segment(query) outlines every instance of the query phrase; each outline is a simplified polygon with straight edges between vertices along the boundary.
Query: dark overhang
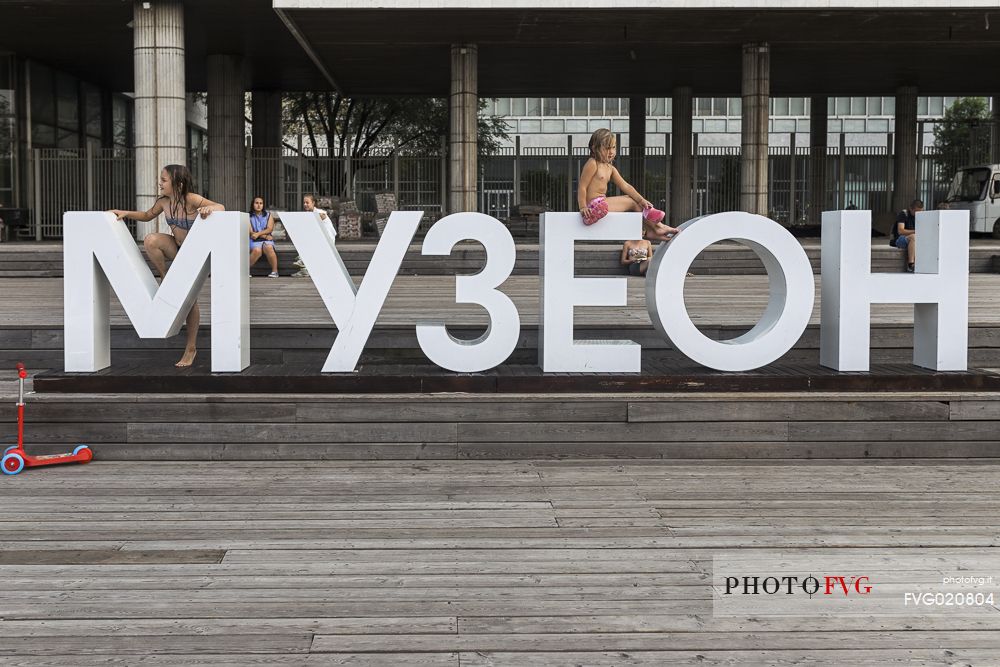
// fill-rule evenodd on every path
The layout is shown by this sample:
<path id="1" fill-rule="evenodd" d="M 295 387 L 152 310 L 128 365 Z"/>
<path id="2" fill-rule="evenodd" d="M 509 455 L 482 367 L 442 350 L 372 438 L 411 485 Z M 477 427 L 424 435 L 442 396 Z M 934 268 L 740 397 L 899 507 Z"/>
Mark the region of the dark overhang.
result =
<path id="1" fill-rule="evenodd" d="M 85 80 L 120 91 L 132 91 L 134 87 L 133 64 L 133 33 L 129 25 L 133 19 L 133 2 L 128 0 L 0 0 L 0 48 L 74 74 Z M 311 90 L 327 86 L 321 74 L 272 8 L 270 0 L 185 0 L 186 87 L 190 91 L 206 90 L 205 58 L 211 54 L 239 54 L 245 57 L 248 89 L 291 90 Z"/>
<path id="2" fill-rule="evenodd" d="M 771 47 L 771 90 L 773 95 L 885 95 L 902 85 L 917 85 L 922 94 L 991 94 L 997 89 L 990 71 L 1000 40 L 1000 8 L 956 8 L 948 0 L 914 2 L 912 8 L 872 9 L 874 2 L 855 2 L 853 7 L 831 9 L 828 2 L 782 2 L 782 9 L 752 7 L 752 0 L 727 3 L 738 8 L 720 8 L 710 1 L 645 2 L 581 1 L 556 9 L 548 2 L 492 2 L 487 10 L 482 2 L 417 2 L 413 0 L 381 0 L 374 10 L 352 0 L 274 0 L 274 9 L 296 28 L 300 40 L 340 88 L 351 94 L 447 94 L 449 89 L 449 45 L 474 42 L 479 48 L 479 91 L 482 96 L 533 95 L 539 96 L 668 95 L 674 86 L 691 85 L 698 95 L 739 95 L 741 87 L 741 44 L 766 41 Z"/>
<path id="3" fill-rule="evenodd" d="M 756 8 L 757 0 L 732 0 L 733 8 L 713 8 L 714 0 L 636 1 L 628 8 L 618 0 L 578 0 L 569 7 L 551 9 L 553 3 L 493 0 L 485 10 L 482 2 L 407 0 L 184 0 L 188 90 L 205 90 L 205 58 L 212 53 L 242 54 L 247 61 L 247 89 L 314 90 L 335 87 L 354 95 L 447 95 L 449 88 L 449 45 L 475 42 L 479 48 L 479 91 L 482 96 L 666 96 L 677 85 L 691 85 L 699 96 L 739 95 L 741 84 L 741 44 L 760 40 L 771 44 L 771 95 L 888 95 L 901 85 L 915 85 L 927 95 L 994 94 L 993 64 L 1000 45 L 1000 7 L 961 7 L 952 0 L 923 0 L 908 8 L 872 9 L 872 1 L 832 10 L 828 2 L 785 0 L 781 9 Z M 133 89 L 132 0 L 0 0 L 0 50 L 9 50 L 119 91 Z"/>

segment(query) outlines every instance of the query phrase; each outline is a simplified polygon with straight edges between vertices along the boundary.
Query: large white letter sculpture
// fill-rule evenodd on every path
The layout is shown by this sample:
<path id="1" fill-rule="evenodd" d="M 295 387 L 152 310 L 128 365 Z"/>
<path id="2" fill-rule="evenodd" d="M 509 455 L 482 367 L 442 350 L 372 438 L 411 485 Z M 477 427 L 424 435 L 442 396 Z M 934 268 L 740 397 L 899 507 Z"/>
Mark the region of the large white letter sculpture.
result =
<path id="1" fill-rule="evenodd" d="M 730 371 L 751 370 L 772 363 L 792 348 L 808 325 L 814 302 L 814 283 L 811 265 L 802 247 L 790 233 L 769 218 L 744 212 L 727 212 L 696 218 L 681 225 L 682 232 L 669 243 L 661 245 L 654 254 L 646 279 L 647 306 L 655 328 L 672 342 L 679 351 L 700 364 L 717 370 Z M 765 266 L 768 275 L 769 300 L 761 320 L 748 332 L 731 340 L 715 341 L 702 334 L 692 322 L 685 305 L 683 291 L 686 273 L 696 257 L 712 244 L 729 238 L 753 249 Z"/>
<path id="2" fill-rule="evenodd" d="M 496 288 L 510 276 L 515 264 L 515 243 L 508 230 L 499 220 L 484 214 L 468 212 L 449 215 L 436 222 L 425 237 L 422 255 L 449 255 L 455 244 L 462 240 L 471 239 L 482 244 L 486 252 L 486 264 L 478 275 L 456 275 L 456 302 L 478 304 L 488 311 L 490 322 L 484 334 L 473 340 L 460 340 L 449 334 L 443 322 L 439 320 L 419 322 L 416 328 L 418 342 L 425 355 L 435 364 L 449 370 L 459 372 L 477 372 L 493 368 L 504 362 L 515 349 L 520 333 L 519 315 L 515 305 L 508 296 Z"/>
<path id="3" fill-rule="evenodd" d="M 640 213 L 611 213 L 596 224 L 587 227 L 582 223 L 580 213 L 542 213 L 541 219 L 539 268 L 542 279 L 538 341 L 539 362 L 544 372 L 636 373 L 640 371 L 641 346 L 629 340 L 593 341 L 577 341 L 573 339 L 574 306 L 621 306 L 627 303 L 627 277 L 574 278 L 574 241 L 619 241 L 641 238 L 642 221 Z"/>
<path id="4" fill-rule="evenodd" d="M 207 219 L 199 219 L 186 238 L 161 285 L 157 283 L 125 225 L 108 212 L 66 212 L 64 216 L 64 330 L 65 370 L 71 372 L 94 372 L 110 365 L 110 333 L 109 288 L 113 289 L 140 338 L 164 338 L 176 335 L 194 303 L 211 267 L 211 367 L 213 372 L 240 372 L 248 366 L 250 361 L 248 263 L 249 219 L 245 212 L 215 212 Z"/>
<path id="5" fill-rule="evenodd" d="M 822 216 L 822 243 L 821 364 L 840 371 L 868 371 L 870 362 L 870 305 L 874 303 L 914 304 L 914 337 L 913 364 L 939 371 L 967 371 L 968 343 L 968 305 L 969 223 L 967 211 L 951 210 L 921 212 L 916 215 L 916 273 L 871 273 L 870 211 L 825 211 Z"/>
<path id="6" fill-rule="evenodd" d="M 336 248 L 331 236 L 324 232 L 321 226 L 325 224 L 315 212 L 282 212 L 280 217 L 290 237 L 301 256 L 325 305 L 337 327 L 337 336 L 322 370 L 324 372 L 350 372 L 354 371 L 371 331 L 422 217 L 422 211 L 393 211 L 360 285 L 356 286 Z"/>

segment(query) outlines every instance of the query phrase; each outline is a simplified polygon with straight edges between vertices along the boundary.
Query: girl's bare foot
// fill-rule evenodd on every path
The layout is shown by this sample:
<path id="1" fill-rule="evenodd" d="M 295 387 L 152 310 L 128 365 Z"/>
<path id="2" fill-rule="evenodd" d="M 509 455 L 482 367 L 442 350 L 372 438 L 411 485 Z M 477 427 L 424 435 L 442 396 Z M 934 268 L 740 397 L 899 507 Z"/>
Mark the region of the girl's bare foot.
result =
<path id="1" fill-rule="evenodd" d="M 653 223 L 643 220 L 646 224 L 646 238 L 667 241 L 671 240 L 681 230 L 661 223 Z"/>
<path id="2" fill-rule="evenodd" d="M 192 365 L 197 353 L 197 349 L 186 349 L 182 357 L 175 365 L 176 367 L 181 368 L 189 367 Z"/>

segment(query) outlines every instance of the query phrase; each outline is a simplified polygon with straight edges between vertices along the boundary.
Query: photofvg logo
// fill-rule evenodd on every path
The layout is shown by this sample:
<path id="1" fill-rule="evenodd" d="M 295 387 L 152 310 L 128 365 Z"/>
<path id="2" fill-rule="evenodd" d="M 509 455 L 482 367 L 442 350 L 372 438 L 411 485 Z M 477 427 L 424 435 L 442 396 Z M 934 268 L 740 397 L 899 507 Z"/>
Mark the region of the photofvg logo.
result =
<path id="1" fill-rule="evenodd" d="M 804 550 L 791 555 L 759 550 L 739 550 L 732 554 L 718 555 L 712 559 L 713 615 L 756 617 L 797 615 L 806 616 L 826 616 L 842 614 L 886 615 L 940 614 L 967 616 L 995 614 L 994 600 L 999 599 L 1000 558 L 993 554 L 915 554 L 909 551 L 841 555 Z"/>
<path id="2" fill-rule="evenodd" d="M 810 597 L 818 595 L 869 595 L 872 591 L 869 575 L 825 575 L 818 577 L 810 574 L 803 577 L 797 576 L 760 576 L 726 577 L 725 595 L 787 595 L 804 594 Z"/>

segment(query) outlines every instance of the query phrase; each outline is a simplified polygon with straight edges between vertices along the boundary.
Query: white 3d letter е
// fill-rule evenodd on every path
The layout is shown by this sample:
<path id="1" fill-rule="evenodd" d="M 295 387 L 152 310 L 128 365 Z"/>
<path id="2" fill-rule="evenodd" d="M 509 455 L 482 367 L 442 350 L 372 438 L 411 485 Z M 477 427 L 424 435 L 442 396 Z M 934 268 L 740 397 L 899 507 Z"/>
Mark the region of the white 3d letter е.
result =
<path id="1" fill-rule="evenodd" d="M 798 241 L 777 223 L 763 216 L 742 212 L 727 212 L 696 218 L 681 225 L 682 232 L 669 243 L 659 247 L 653 257 L 646 279 L 647 306 L 654 326 L 684 354 L 700 364 L 720 371 L 747 371 L 764 366 L 778 359 L 794 346 L 808 325 L 814 303 L 814 282 L 810 261 Z M 768 303 L 760 321 L 748 332 L 731 340 L 718 341 L 708 338 L 697 329 L 687 312 L 683 292 L 686 273 L 696 257 L 711 244 L 731 239 L 750 247 L 762 261 L 767 272 L 769 292 Z"/>
<path id="2" fill-rule="evenodd" d="M 585 226 L 579 213 L 543 213 L 541 217 L 540 260 L 539 264 L 542 280 L 538 351 L 542 372 L 636 373 L 640 371 L 641 347 L 631 340 L 577 341 L 573 339 L 574 306 L 624 306 L 627 302 L 627 277 L 574 278 L 574 241 L 582 240 L 620 241 L 641 238 L 642 221 L 640 213 L 610 213 L 597 224 Z"/>
<path id="3" fill-rule="evenodd" d="M 140 338 L 167 338 L 177 333 L 195 302 L 211 266 L 211 368 L 213 372 L 238 372 L 248 367 L 250 361 L 248 263 L 249 220 L 246 213 L 216 211 L 207 219 L 199 219 L 188 234 L 165 278 L 159 286 L 125 225 L 108 212 L 68 212 L 64 214 L 64 300 L 65 370 L 71 372 L 94 372 L 110 365 L 110 335 L 109 288 L 113 289 Z"/>
<path id="4" fill-rule="evenodd" d="M 515 348 L 520 334 L 520 321 L 516 307 L 509 297 L 496 288 L 510 276 L 515 264 L 515 244 L 508 230 L 499 220 L 480 213 L 468 212 L 449 215 L 436 222 L 424 238 L 422 255 L 449 255 L 457 242 L 466 239 L 478 241 L 484 246 L 486 253 L 486 264 L 478 275 L 456 275 L 456 303 L 469 303 L 481 305 L 489 312 L 490 322 L 485 333 L 475 340 L 460 340 L 450 335 L 442 321 L 419 322 L 416 329 L 419 345 L 428 358 L 437 365 L 454 372 L 478 372 L 493 368 L 504 362 Z"/>
<path id="5" fill-rule="evenodd" d="M 337 336 L 322 370 L 326 372 L 351 372 L 355 370 L 361 354 L 423 214 L 419 211 L 394 211 L 390 215 L 387 225 L 372 257 L 360 287 L 356 287 L 336 248 L 332 237 L 323 230 L 324 221 L 314 212 L 281 213 L 281 220 L 300 255 L 325 305 L 338 329 Z"/>
<path id="6" fill-rule="evenodd" d="M 938 210 L 916 213 L 916 273 L 871 273 L 870 211 L 831 211 L 822 214 L 822 253 L 821 364 L 840 371 L 868 371 L 870 363 L 870 306 L 874 303 L 914 304 L 913 364 L 937 371 L 967 371 L 968 331 L 969 219 L 967 210 Z"/>

